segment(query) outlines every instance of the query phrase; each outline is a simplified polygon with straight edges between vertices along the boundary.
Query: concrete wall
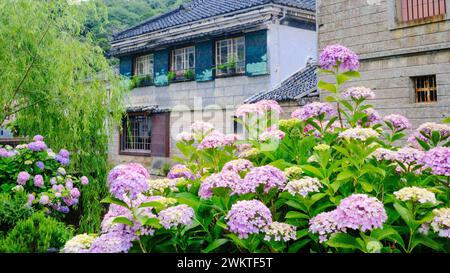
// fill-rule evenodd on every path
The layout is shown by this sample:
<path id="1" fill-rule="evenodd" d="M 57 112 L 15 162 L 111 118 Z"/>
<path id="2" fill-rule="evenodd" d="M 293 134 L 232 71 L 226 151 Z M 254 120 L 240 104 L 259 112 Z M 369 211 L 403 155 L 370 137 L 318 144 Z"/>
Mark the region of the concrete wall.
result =
<path id="1" fill-rule="evenodd" d="M 319 48 L 323 49 L 326 45 L 339 43 L 350 48 L 360 55 L 362 80 L 350 82 L 347 86 L 366 86 L 372 88 L 375 92 L 377 97 L 371 102 L 381 114 L 396 113 L 405 115 L 412 121 L 414 128 L 426 121 L 433 121 L 440 122 L 444 116 L 450 116 L 450 21 L 448 16 L 431 20 L 424 20 L 417 25 L 403 24 L 396 19 L 395 1 L 387 0 L 320 0 L 318 4 Z M 413 81 L 409 77 L 436 74 L 438 93 L 438 101 L 433 103 L 414 103 Z M 327 94 L 322 91 L 320 99 L 324 100 Z M 322 75 L 319 79 L 328 79 Z"/>
<path id="2" fill-rule="evenodd" d="M 311 58 L 316 59 L 317 45 L 317 33 L 314 31 L 277 24 L 270 24 L 268 32 L 268 36 L 269 62 L 271 78 L 271 86 L 275 87 L 301 68 L 305 66 L 308 59 Z"/>

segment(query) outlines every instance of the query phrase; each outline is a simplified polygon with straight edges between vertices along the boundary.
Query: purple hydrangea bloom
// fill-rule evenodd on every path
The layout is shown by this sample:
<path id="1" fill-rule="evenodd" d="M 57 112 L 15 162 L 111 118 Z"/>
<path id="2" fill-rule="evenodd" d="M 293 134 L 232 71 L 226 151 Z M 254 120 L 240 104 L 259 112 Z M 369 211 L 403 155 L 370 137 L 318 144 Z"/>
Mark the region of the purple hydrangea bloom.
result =
<path id="1" fill-rule="evenodd" d="M 354 100 L 367 99 L 373 99 L 375 98 L 375 94 L 370 88 L 364 87 L 351 87 L 342 93 L 342 97 L 345 98 L 350 98 Z"/>
<path id="2" fill-rule="evenodd" d="M 61 164 L 66 166 L 70 164 L 70 157 L 69 159 L 70 153 L 65 149 L 61 149 L 59 153 L 55 156 L 55 160 Z"/>
<path id="3" fill-rule="evenodd" d="M 265 230 L 272 222 L 272 216 L 270 210 L 261 202 L 257 200 L 243 200 L 233 204 L 230 210 L 225 218 L 227 222 L 228 227 L 231 232 L 237 233 L 240 238 L 248 238 L 248 234 L 254 234 L 259 233 Z"/>
<path id="4" fill-rule="evenodd" d="M 387 215 L 382 202 L 375 198 L 364 194 L 355 194 L 343 199 L 338 206 L 334 215 L 339 229 L 343 229 L 347 228 L 354 229 L 358 229 L 364 232 L 370 230 L 377 228 L 381 228 L 387 219 Z"/>
<path id="5" fill-rule="evenodd" d="M 167 176 L 167 178 L 172 179 L 181 178 L 185 178 L 191 180 L 195 180 L 195 177 L 191 170 L 186 166 L 181 164 L 175 164 L 170 170 Z"/>
<path id="6" fill-rule="evenodd" d="M 65 187 L 69 190 L 71 190 L 73 187 L 73 181 L 69 178 L 67 178 L 65 182 Z"/>
<path id="7" fill-rule="evenodd" d="M 86 176 L 82 176 L 80 179 L 81 184 L 84 185 L 88 185 L 89 184 L 89 180 Z"/>
<path id="8" fill-rule="evenodd" d="M 312 103 L 307 104 L 304 106 L 294 111 L 291 115 L 292 118 L 297 118 L 301 120 L 306 120 L 313 117 L 317 117 L 323 114 L 324 115 L 334 116 L 337 112 L 336 111 L 331 104 L 327 103 L 318 102 L 314 102 Z"/>
<path id="9" fill-rule="evenodd" d="M 252 162 L 246 159 L 238 159 L 236 160 L 232 160 L 225 164 L 222 170 L 223 171 L 231 171 L 237 173 L 246 172 L 251 170 L 254 166 Z"/>
<path id="10" fill-rule="evenodd" d="M 42 195 L 39 201 L 40 204 L 45 205 L 49 204 L 50 201 L 49 196 L 46 195 Z"/>
<path id="11" fill-rule="evenodd" d="M 259 139 L 261 142 L 272 141 L 276 141 L 284 139 L 285 135 L 286 134 L 282 131 L 277 129 L 276 125 L 269 127 L 267 130 L 260 134 Z"/>
<path id="12" fill-rule="evenodd" d="M 368 126 L 366 127 L 372 126 L 379 123 L 381 119 L 381 117 L 377 111 L 372 108 L 368 108 L 362 111 L 362 112 L 366 114 L 367 116 L 367 123 L 363 125 L 366 126 Z"/>
<path id="13" fill-rule="evenodd" d="M 17 182 L 18 184 L 23 186 L 24 185 L 25 185 L 28 180 L 29 182 L 30 176 L 31 175 L 27 172 L 23 171 L 18 174 Z"/>
<path id="14" fill-rule="evenodd" d="M 240 176 L 235 172 L 225 170 L 220 173 L 213 174 L 207 178 L 205 180 L 201 185 L 199 191 L 199 196 L 203 199 L 207 199 L 211 197 L 213 188 L 227 188 L 232 189 L 234 194 L 236 190 L 241 183 L 242 185 L 242 180 Z"/>
<path id="15" fill-rule="evenodd" d="M 67 158 L 69 158 L 70 154 L 68 150 L 64 149 L 61 149 L 58 154 L 62 157 Z"/>
<path id="16" fill-rule="evenodd" d="M 121 171 L 121 174 L 118 176 L 111 176 L 115 178 L 108 181 L 110 188 L 110 193 L 115 197 L 119 199 L 125 199 L 124 195 L 129 195 L 129 198 L 133 199 L 140 193 L 147 191 L 149 187 L 147 181 L 146 177 L 139 173 L 129 169 L 126 169 L 126 171 Z M 114 168 L 113 170 L 110 172 L 114 172 Z"/>
<path id="17" fill-rule="evenodd" d="M 37 163 L 36 161 L 36 165 L 39 169 L 43 170 L 45 167 L 44 163 L 42 161 L 38 161 Z"/>
<path id="18" fill-rule="evenodd" d="M 57 182 L 55 177 L 52 177 L 50 180 L 50 184 L 53 185 L 55 185 Z"/>
<path id="19" fill-rule="evenodd" d="M 338 44 L 334 45 L 330 45 L 324 48 L 320 56 L 319 61 L 319 65 L 322 69 L 331 70 L 335 67 L 339 66 L 340 69 L 345 70 L 349 70 L 351 71 L 358 70 L 359 66 L 359 60 L 357 54 L 351 50 L 341 45 Z"/>
<path id="20" fill-rule="evenodd" d="M 184 204 L 176 206 L 170 207 L 158 213 L 158 219 L 160 220 L 160 224 L 166 229 L 170 229 L 172 227 L 176 227 L 179 225 L 188 225 L 192 224 L 195 215 L 194 210 L 190 207 Z"/>
<path id="21" fill-rule="evenodd" d="M 423 151 L 413 148 L 407 147 L 403 147 L 405 148 L 401 148 L 395 152 L 395 160 L 396 160 L 404 164 L 410 165 L 417 162 L 423 157 L 424 153 Z"/>
<path id="22" fill-rule="evenodd" d="M 237 185 L 235 192 L 239 194 L 254 193 L 256 192 L 256 188 L 261 184 L 263 185 L 264 191 L 266 193 L 273 188 L 277 188 L 281 190 L 286 186 L 287 179 L 283 172 L 277 168 L 269 165 L 265 166 L 254 168 L 246 175 L 242 183 Z"/>
<path id="23" fill-rule="evenodd" d="M 278 103 L 277 101 L 273 100 L 261 100 L 256 103 L 255 103 L 257 107 L 261 109 L 263 111 L 272 111 L 278 113 L 278 114 L 283 112 L 282 108 Z"/>
<path id="24" fill-rule="evenodd" d="M 315 234 L 319 234 L 319 242 L 323 242 L 327 241 L 330 235 L 334 233 L 341 232 L 345 232 L 345 228 L 339 228 L 336 219 L 336 211 L 325 212 L 321 213 L 312 218 L 309 222 L 309 231 Z"/>
<path id="25" fill-rule="evenodd" d="M 226 135 L 218 131 L 213 131 L 205 137 L 204 138 L 201 142 L 198 147 L 198 149 L 214 149 L 229 145 L 229 139 L 227 139 Z"/>
<path id="26" fill-rule="evenodd" d="M 34 178 L 34 186 L 36 187 L 43 188 L 44 186 L 44 180 L 42 175 L 36 175 Z"/>
<path id="27" fill-rule="evenodd" d="M 33 138 L 34 141 L 43 141 L 44 139 L 45 138 L 41 135 L 35 135 Z"/>
<path id="28" fill-rule="evenodd" d="M 79 198 L 80 196 L 80 190 L 79 192 L 78 188 L 74 188 L 70 190 L 70 193 L 71 197 L 75 198 Z"/>
<path id="29" fill-rule="evenodd" d="M 47 149 L 47 145 L 42 141 L 33 141 L 35 142 L 28 143 L 27 146 L 28 149 L 36 152 L 43 151 Z"/>
<path id="30" fill-rule="evenodd" d="M 28 194 L 27 199 L 28 199 L 27 201 L 27 205 L 30 206 L 32 205 L 32 203 L 35 199 L 35 195 L 31 194 Z"/>
<path id="31" fill-rule="evenodd" d="M 12 157 L 18 153 L 14 150 L 9 150 L 2 148 L 0 148 L 0 158 L 4 157 L 2 158 Z"/>
<path id="32" fill-rule="evenodd" d="M 420 159 L 420 163 L 423 164 L 425 169 L 431 169 L 432 173 L 436 175 L 450 176 L 450 147 L 437 147 L 425 152 L 424 156 Z"/>
<path id="33" fill-rule="evenodd" d="M 132 246 L 132 242 L 134 239 L 133 235 L 116 232 L 111 232 L 109 233 L 103 234 L 99 237 L 94 240 L 91 247 L 89 252 L 94 253 L 127 253 Z"/>
<path id="34" fill-rule="evenodd" d="M 386 123 L 391 125 L 394 131 L 395 132 L 399 132 L 412 127 L 408 119 L 405 117 L 401 115 L 393 114 L 391 114 L 386 116 L 383 119 Z"/>
<path id="35" fill-rule="evenodd" d="M 412 133 L 408 138 L 407 141 L 410 146 L 420 150 L 424 149 L 423 148 L 419 143 L 417 139 L 418 139 L 424 142 L 429 143 L 429 140 L 424 136 L 420 133 L 416 131 L 417 132 Z"/>
<path id="36" fill-rule="evenodd" d="M 130 164 L 125 164 L 119 165 L 113 168 L 109 173 L 108 177 L 108 181 L 110 181 L 114 180 L 119 176 L 125 173 L 130 172 L 135 172 L 145 177 L 146 179 L 150 178 L 150 175 L 146 169 L 142 165 L 135 163 L 128 163 Z"/>

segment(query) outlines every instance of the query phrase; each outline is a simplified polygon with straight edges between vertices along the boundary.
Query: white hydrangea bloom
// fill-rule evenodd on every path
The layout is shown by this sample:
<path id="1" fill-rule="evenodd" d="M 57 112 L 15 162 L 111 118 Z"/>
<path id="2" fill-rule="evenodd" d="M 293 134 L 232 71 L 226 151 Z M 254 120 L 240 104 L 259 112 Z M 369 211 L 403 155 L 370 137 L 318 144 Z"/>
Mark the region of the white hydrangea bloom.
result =
<path id="1" fill-rule="evenodd" d="M 64 247 L 61 251 L 63 253 L 84 253 L 88 252 L 93 242 L 96 238 L 97 237 L 93 235 L 89 235 L 85 233 L 76 236 L 71 239 L 67 241 Z"/>
<path id="2" fill-rule="evenodd" d="M 434 193 L 426 189 L 414 186 L 412 187 L 407 187 L 403 188 L 398 191 L 394 192 L 394 194 L 396 198 L 402 201 L 410 201 L 422 203 L 429 203 L 436 204 L 437 202 L 436 198 Z"/>

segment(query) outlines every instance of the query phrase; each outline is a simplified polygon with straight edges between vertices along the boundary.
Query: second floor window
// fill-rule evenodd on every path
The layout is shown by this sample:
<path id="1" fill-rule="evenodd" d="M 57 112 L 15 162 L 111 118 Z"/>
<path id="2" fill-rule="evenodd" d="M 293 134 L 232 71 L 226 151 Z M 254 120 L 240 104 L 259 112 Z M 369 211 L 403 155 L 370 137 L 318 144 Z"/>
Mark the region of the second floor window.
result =
<path id="1" fill-rule="evenodd" d="M 246 38 L 242 37 L 235 38 L 222 40 L 216 42 L 216 75 L 220 76 L 222 75 L 226 75 L 241 74 L 245 72 L 245 39 Z"/>
<path id="2" fill-rule="evenodd" d="M 446 0 L 400 0 L 401 8 L 401 17 L 403 22 L 407 22 L 422 19 L 439 15 L 442 15 L 446 13 Z"/>
<path id="3" fill-rule="evenodd" d="M 153 74 L 154 58 L 153 54 L 148 54 L 150 55 L 145 55 L 136 57 L 135 61 L 134 74 L 136 76 L 152 76 Z"/>
<path id="4" fill-rule="evenodd" d="M 172 76 L 171 80 L 178 79 L 178 80 L 187 79 L 193 79 L 195 75 L 195 46 L 190 46 L 192 47 L 187 47 L 179 49 L 172 50 L 172 66 L 171 68 Z"/>

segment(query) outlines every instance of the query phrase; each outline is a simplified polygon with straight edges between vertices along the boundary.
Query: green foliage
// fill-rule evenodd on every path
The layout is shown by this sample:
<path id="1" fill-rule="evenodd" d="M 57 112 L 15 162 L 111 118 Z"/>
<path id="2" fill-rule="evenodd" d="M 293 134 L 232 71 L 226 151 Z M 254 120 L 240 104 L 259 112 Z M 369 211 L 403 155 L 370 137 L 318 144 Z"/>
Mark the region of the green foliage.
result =
<path id="1" fill-rule="evenodd" d="M 0 193 L 0 231 L 7 233 L 11 228 L 13 228 L 18 221 L 28 218 L 33 212 L 32 208 L 26 205 L 27 200 L 26 193 L 20 192 L 12 195 L 7 193 Z"/>
<path id="2" fill-rule="evenodd" d="M 69 5 L 65 0 L 46 1 L 9 0 L 0 2 L 0 79 L 2 83 L 0 95 L 0 126 L 8 118 L 14 117 L 14 121 L 8 125 L 17 129 L 16 134 L 28 136 L 38 134 L 45 135 L 49 145 L 56 149 L 65 148 L 73 152 L 71 168 L 89 176 L 92 182 L 90 187 L 83 191 L 82 205 L 83 209 L 83 216 L 80 228 L 84 231 L 93 231 L 98 229 L 103 208 L 96 202 L 89 200 L 100 200 L 106 193 L 105 185 L 107 166 L 108 134 L 120 120 L 124 109 L 122 99 L 127 87 L 121 83 L 121 79 L 113 73 L 100 47 L 96 46 L 85 27 L 87 10 L 96 8 L 91 1 L 84 3 L 84 9 L 77 5 Z"/>
<path id="3" fill-rule="evenodd" d="M 74 234 L 72 228 L 67 227 L 62 223 L 50 217 L 45 216 L 43 213 L 34 213 L 30 218 L 19 221 L 15 227 L 6 235 L 4 239 L 0 241 L 0 252 L 7 253 L 45 253 L 52 249 L 61 249 L 66 241 Z"/>

